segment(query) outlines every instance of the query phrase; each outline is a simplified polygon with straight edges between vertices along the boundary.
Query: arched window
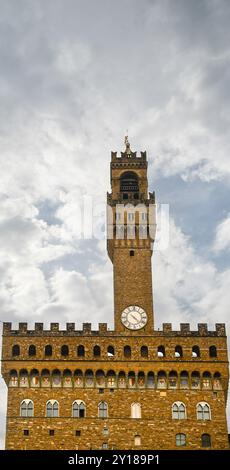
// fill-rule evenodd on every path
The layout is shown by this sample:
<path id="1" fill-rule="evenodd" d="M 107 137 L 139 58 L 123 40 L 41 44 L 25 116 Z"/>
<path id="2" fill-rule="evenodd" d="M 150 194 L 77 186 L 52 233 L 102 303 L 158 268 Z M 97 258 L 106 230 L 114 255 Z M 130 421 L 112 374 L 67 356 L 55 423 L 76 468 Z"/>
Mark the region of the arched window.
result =
<path id="1" fill-rule="evenodd" d="M 9 376 L 10 377 L 9 384 L 10 387 L 17 387 L 18 385 L 18 375 L 16 370 L 11 370 Z"/>
<path id="2" fill-rule="evenodd" d="M 182 346 L 181 348 L 181 346 L 176 346 L 175 349 L 175 357 L 180 358 L 184 357 L 183 356 Z"/>
<path id="3" fill-rule="evenodd" d="M 85 349 L 83 345 L 79 345 L 77 348 L 77 356 L 80 357 L 84 357 L 85 355 Z"/>
<path id="4" fill-rule="evenodd" d="M 63 387 L 69 388 L 72 387 L 72 373 L 69 369 L 65 369 L 63 372 Z"/>
<path id="5" fill-rule="evenodd" d="M 104 388 L 105 386 L 105 374 L 103 370 L 97 370 L 96 375 L 96 386 L 100 388 Z"/>
<path id="6" fill-rule="evenodd" d="M 118 375 L 118 387 L 121 388 L 126 388 L 126 375 L 124 371 L 120 371 Z"/>
<path id="7" fill-rule="evenodd" d="M 201 446 L 204 447 L 211 447 L 211 436 L 208 434 L 203 434 L 201 437 Z"/>
<path id="8" fill-rule="evenodd" d="M 115 353 L 114 347 L 112 346 L 108 346 L 107 351 L 108 358 L 109 357 L 114 357 Z"/>
<path id="9" fill-rule="evenodd" d="M 200 388 L 200 373 L 197 371 L 193 371 L 191 375 L 191 387 L 192 389 L 196 389 Z"/>
<path id="10" fill-rule="evenodd" d="M 141 357 L 146 358 L 148 358 L 148 347 L 146 346 L 142 346 L 141 349 Z"/>
<path id="11" fill-rule="evenodd" d="M 176 446 L 185 446 L 186 444 L 186 436 L 185 434 L 179 433 L 180 434 L 176 434 Z"/>
<path id="12" fill-rule="evenodd" d="M 20 378 L 20 387 L 28 387 L 29 385 L 28 375 L 28 371 L 26 369 L 22 369 L 19 374 Z"/>
<path id="13" fill-rule="evenodd" d="M 138 373 L 137 382 L 139 388 L 144 388 L 145 386 L 145 375 L 143 371 L 139 371 Z"/>
<path id="14" fill-rule="evenodd" d="M 136 418 L 140 419 L 141 417 L 141 405 L 138 403 L 132 403 L 131 406 L 131 418 Z"/>
<path id="15" fill-rule="evenodd" d="M 134 371 L 130 371 L 128 374 L 128 384 L 129 388 L 135 388 L 136 386 L 136 378 L 135 373 Z"/>
<path id="16" fill-rule="evenodd" d="M 43 369 L 41 375 L 41 386 L 44 387 L 50 387 L 51 383 L 50 380 L 50 373 L 48 369 Z"/>
<path id="17" fill-rule="evenodd" d="M 164 371 L 160 371 L 158 372 L 157 381 L 157 388 L 162 389 L 168 388 L 167 387 L 166 373 Z"/>
<path id="18" fill-rule="evenodd" d="M 69 355 L 69 347 L 67 345 L 63 345 L 61 348 L 61 356 L 66 357 Z"/>
<path id="19" fill-rule="evenodd" d="M 95 357 L 100 357 L 101 355 L 101 350 L 99 346 L 98 345 L 94 346 L 93 351 L 94 358 Z"/>
<path id="20" fill-rule="evenodd" d="M 202 385 L 203 385 L 203 389 L 210 389 L 212 388 L 211 373 L 207 371 L 206 370 L 203 374 Z"/>
<path id="21" fill-rule="evenodd" d="M 183 420 L 181 419 L 186 419 L 186 408 L 184 404 L 185 403 L 179 402 L 175 402 L 172 407 L 172 418 L 174 419 Z"/>
<path id="22" fill-rule="evenodd" d="M 124 357 L 129 358 L 131 357 L 131 350 L 130 346 L 126 345 L 124 348 Z"/>
<path id="23" fill-rule="evenodd" d="M 154 379 L 154 373 L 150 371 L 149 373 L 148 371 L 147 378 L 147 388 L 154 388 L 155 384 Z"/>
<path id="24" fill-rule="evenodd" d="M 217 350 L 216 346 L 213 345 L 209 347 L 209 356 L 212 358 L 216 358 L 217 356 Z"/>
<path id="25" fill-rule="evenodd" d="M 116 387 L 116 375 L 114 371 L 113 370 L 109 370 L 111 371 L 108 371 L 107 376 L 107 387 L 112 388 Z"/>
<path id="26" fill-rule="evenodd" d="M 32 369 L 30 373 L 30 383 L 31 387 L 39 387 L 40 383 L 39 376 L 39 371 L 36 369 Z"/>
<path id="27" fill-rule="evenodd" d="M 92 370 L 88 369 L 87 371 L 86 369 L 85 376 L 85 386 L 88 387 L 93 387 L 94 385 L 94 375 Z"/>
<path id="28" fill-rule="evenodd" d="M 120 179 L 120 192 L 124 193 L 131 192 L 135 192 L 135 193 L 139 191 L 138 178 L 138 177 L 135 173 L 131 172 L 126 172 L 124 173 L 123 173 Z"/>
<path id="29" fill-rule="evenodd" d="M 49 417 L 58 417 L 59 415 L 59 403 L 55 400 L 49 400 L 46 405 L 46 416 Z"/>
<path id="30" fill-rule="evenodd" d="M 181 389 L 185 389 L 189 388 L 189 376 L 187 371 L 182 371 L 180 374 L 180 387 Z"/>
<path id="31" fill-rule="evenodd" d="M 14 345 L 12 348 L 12 356 L 15 357 L 19 356 L 20 354 L 20 349 L 19 345 Z"/>
<path id="32" fill-rule="evenodd" d="M 98 417 L 101 418 L 107 418 L 108 416 L 108 404 L 105 402 L 103 401 L 99 403 L 98 408 Z"/>
<path id="33" fill-rule="evenodd" d="M 78 387 L 78 388 L 83 386 L 83 374 L 81 370 L 77 369 L 76 371 L 75 369 L 74 376 L 74 387 Z"/>
<path id="34" fill-rule="evenodd" d="M 50 345 L 46 345 L 45 348 L 45 356 L 49 357 L 52 356 L 52 346 Z"/>
<path id="35" fill-rule="evenodd" d="M 161 357 L 165 357 L 165 347 L 161 345 L 162 346 L 158 346 L 157 351 L 157 356 L 161 358 Z"/>
<path id="36" fill-rule="evenodd" d="M 216 390 L 220 390 L 222 388 L 221 383 L 221 374 L 219 372 L 215 372 L 214 374 L 213 383 L 213 389 Z"/>
<path id="37" fill-rule="evenodd" d="M 192 357 L 195 358 L 199 358 L 200 356 L 200 350 L 199 346 L 196 346 L 196 345 L 192 347 Z"/>
<path id="38" fill-rule="evenodd" d="M 84 402 L 80 400 L 75 400 L 72 405 L 72 417 L 75 418 L 84 418 L 86 413 L 86 406 Z"/>
<path id="39" fill-rule="evenodd" d="M 52 386 L 55 387 L 61 387 L 61 374 L 60 370 L 56 369 L 54 371 L 53 369 L 52 376 Z"/>
<path id="40" fill-rule="evenodd" d="M 28 352 L 29 356 L 36 356 L 36 349 L 35 345 L 30 345 L 29 348 Z"/>
<path id="41" fill-rule="evenodd" d="M 34 413 L 34 406 L 33 401 L 29 399 L 26 399 L 22 401 L 20 407 L 20 416 L 23 417 L 33 417 Z"/>
<path id="42" fill-rule="evenodd" d="M 173 389 L 177 388 L 178 379 L 178 375 L 176 371 L 170 371 L 169 376 L 169 388 Z"/>
<path id="43" fill-rule="evenodd" d="M 211 420 L 211 412 L 209 404 L 205 402 L 201 402 L 197 404 L 197 419 L 200 420 Z"/>

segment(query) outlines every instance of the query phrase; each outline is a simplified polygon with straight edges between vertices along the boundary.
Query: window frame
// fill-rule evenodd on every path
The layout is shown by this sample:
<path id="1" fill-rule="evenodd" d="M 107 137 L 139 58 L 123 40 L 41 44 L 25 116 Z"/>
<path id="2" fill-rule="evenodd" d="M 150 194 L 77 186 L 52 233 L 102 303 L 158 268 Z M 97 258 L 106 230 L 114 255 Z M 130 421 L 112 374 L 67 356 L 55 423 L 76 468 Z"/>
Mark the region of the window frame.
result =
<path id="1" fill-rule="evenodd" d="M 30 418 L 34 417 L 34 404 L 33 400 L 29 399 L 23 399 L 20 404 L 20 417 L 25 418 Z M 32 407 L 29 406 L 32 405 Z"/>
<path id="2" fill-rule="evenodd" d="M 72 418 L 79 418 L 81 419 L 86 417 L 86 405 L 84 401 L 82 400 L 75 400 L 72 404 Z M 76 408 L 75 410 L 75 406 L 76 404 Z M 76 416 L 75 414 L 76 411 Z"/>
<path id="3" fill-rule="evenodd" d="M 175 420 L 186 420 L 187 418 L 187 413 L 186 406 L 183 402 L 179 401 L 177 401 L 172 404 L 172 419 Z"/>
<path id="4" fill-rule="evenodd" d="M 98 417 L 102 419 L 108 418 L 108 403 L 105 401 L 100 401 L 98 404 Z"/>
<path id="5" fill-rule="evenodd" d="M 46 417 L 49 418 L 55 418 L 59 417 L 59 402 L 57 400 L 51 399 L 46 402 Z M 48 409 L 49 403 L 51 406 L 52 407 Z M 52 412 L 51 413 L 51 414 L 48 413 Z M 57 404 L 57 408 L 56 406 Z"/>
<path id="6" fill-rule="evenodd" d="M 176 447 L 185 447 L 186 445 L 186 434 L 182 433 L 177 433 L 175 437 L 176 437 Z M 182 442 L 182 435 L 184 439 L 184 442 Z"/>
<path id="7" fill-rule="evenodd" d="M 196 406 L 196 412 L 197 420 L 202 421 L 211 421 L 211 408 L 208 402 L 198 402 Z M 208 409 L 208 413 L 205 409 L 206 406 Z M 204 416 L 208 414 L 208 418 Z M 199 408 L 200 407 L 203 409 L 199 410 Z"/>

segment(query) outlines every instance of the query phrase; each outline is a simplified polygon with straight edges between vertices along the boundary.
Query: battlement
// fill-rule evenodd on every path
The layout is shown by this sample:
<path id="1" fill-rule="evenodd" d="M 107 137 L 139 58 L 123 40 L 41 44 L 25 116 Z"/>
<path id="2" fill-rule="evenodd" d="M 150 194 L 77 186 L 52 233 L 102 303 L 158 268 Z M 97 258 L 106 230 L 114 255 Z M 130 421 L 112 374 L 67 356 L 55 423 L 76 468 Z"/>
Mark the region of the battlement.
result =
<path id="1" fill-rule="evenodd" d="M 125 151 L 126 152 L 121 152 L 120 156 L 116 154 L 118 153 L 113 151 L 111 153 L 111 161 L 114 162 L 118 160 L 122 160 L 127 159 L 130 161 L 130 159 L 136 159 L 144 161 L 147 161 L 147 156 L 146 151 L 142 151 L 140 152 L 140 156 L 137 156 L 137 152 L 133 152 L 130 150 L 129 152 Z"/>
<path id="2" fill-rule="evenodd" d="M 75 330 L 75 323 L 66 323 L 66 329 L 60 329 L 59 323 L 51 323 L 49 330 L 44 329 L 43 323 L 35 323 L 35 326 L 33 330 L 28 330 L 28 324 L 24 322 L 19 323 L 18 329 L 12 329 L 12 323 L 8 322 L 3 322 L 3 336 L 80 336 L 88 335 L 93 336 L 103 335 L 114 336 L 117 335 L 116 331 L 108 329 L 107 323 L 99 323 L 98 330 L 92 330 L 92 326 L 91 323 L 83 323 L 82 330 Z M 190 331 L 190 323 L 180 323 L 180 330 L 172 330 L 172 323 L 163 323 L 163 330 L 152 331 L 152 336 L 170 336 L 183 337 L 187 336 L 202 337 L 208 336 L 217 337 L 225 337 L 226 333 L 225 324 L 221 323 L 215 324 L 215 330 L 208 330 L 208 325 L 205 323 L 198 324 L 198 329 L 195 331 Z M 139 331 L 139 336 L 147 336 L 144 331 Z"/>
<path id="3" fill-rule="evenodd" d="M 142 152 L 140 152 L 140 156 L 137 156 L 137 152 L 134 152 L 130 151 L 129 153 L 125 152 L 121 152 L 121 156 L 117 155 L 117 152 L 111 152 L 111 169 L 118 168 L 127 168 L 132 169 L 138 168 L 147 169 L 148 164 L 147 162 L 147 158 L 146 151 Z"/>

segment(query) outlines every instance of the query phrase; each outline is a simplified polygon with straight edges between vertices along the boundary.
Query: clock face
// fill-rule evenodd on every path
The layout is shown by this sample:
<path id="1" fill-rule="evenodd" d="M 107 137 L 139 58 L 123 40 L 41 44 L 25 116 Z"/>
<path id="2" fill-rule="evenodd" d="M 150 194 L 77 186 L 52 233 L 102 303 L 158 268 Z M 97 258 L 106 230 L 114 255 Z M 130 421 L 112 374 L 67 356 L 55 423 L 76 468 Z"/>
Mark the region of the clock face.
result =
<path id="1" fill-rule="evenodd" d="M 144 309 L 140 307 L 135 305 L 131 305 L 131 306 L 126 307 L 123 311 L 121 315 L 121 321 L 123 325 L 127 328 L 131 330 L 138 330 L 142 328 L 146 325 L 147 321 L 147 315 Z"/>

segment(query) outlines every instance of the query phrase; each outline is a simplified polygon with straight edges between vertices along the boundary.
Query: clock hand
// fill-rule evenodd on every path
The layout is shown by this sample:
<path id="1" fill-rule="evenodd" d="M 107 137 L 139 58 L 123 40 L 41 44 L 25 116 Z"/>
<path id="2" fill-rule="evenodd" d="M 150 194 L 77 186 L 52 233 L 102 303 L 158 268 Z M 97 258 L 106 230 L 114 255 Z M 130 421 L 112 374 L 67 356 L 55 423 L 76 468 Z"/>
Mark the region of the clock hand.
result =
<path id="1" fill-rule="evenodd" d="M 132 313 L 131 316 L 135 321 L 139 321 L 138 320 Z"/>

